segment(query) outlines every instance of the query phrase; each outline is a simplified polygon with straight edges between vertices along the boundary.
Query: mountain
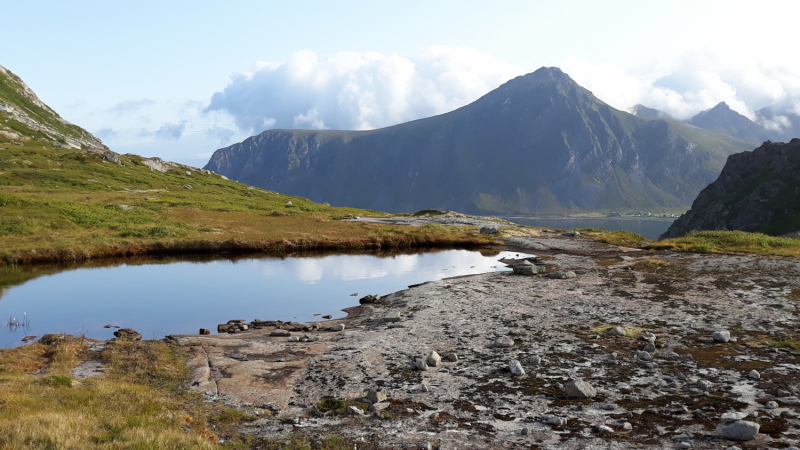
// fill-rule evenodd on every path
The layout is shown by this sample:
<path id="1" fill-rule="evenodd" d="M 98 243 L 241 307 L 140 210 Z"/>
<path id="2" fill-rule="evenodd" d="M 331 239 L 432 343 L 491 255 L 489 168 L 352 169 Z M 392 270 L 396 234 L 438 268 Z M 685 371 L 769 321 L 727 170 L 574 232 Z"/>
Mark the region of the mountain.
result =
<path id="1" fill-rule="evenodd" d="M 797 200 L 800 196 L 800 139 L 794 138 L 788 144 L 767 142 L 754 150 L 730 156 L 717 180 L 701 191 L 690 210 L 675 221 L 661 239 L 681 236 L 692 230 L 737 230 L 779 235 L 800 231 L 800 204 Z"/>
<path id="2" fill-rule="evenodd" d="M 712 108 L 701 112 L 686 121 L 687 123 L 700 128 L 738 138 L 754 144 L 758 145 L 770 138 L 769 134 L 766 129 L 746 117 L 731 109 L 724 101 Z"/>
<path id="3" fill-rule="evenodd" d="M 9 139 L 20 142 L 35 139 L 44 139 L 64 147 L 82 149 L 108 149 L 100 140 L 85 130 L 64 120 L 53 110 L 41 101 L 31 89 L 16 75 L 0 65 L 0 120 L 0 134 Z"/>
<path id="4" fill-rule="evenodd" d="M 251 185 L 298 195 L 317 201 L 392 212 L 437 208 L 482 214 L 546 214 L 579 211 L 636 208 L 686 208 L 701 189 L 716 178 L 728 155 L 753 148 L 746 142 L 670 120 L 641 118 L 612 108 L 557 68 L 542 68 L 532 73 L 515 78 L 470 104 L 448 113 L 385 128 L 367 131 L 301 130 L 269 130 L 242 142 L 216 151 L 205 168 Z"/>
<path id="5" fill-rule="evenodd" d="M 758 110 L 756 114 L 760 123 L 767 127 L 765 128 L 773 140 L 787 142 L 794 138 L 800 137 L 800 116 L 795 111 L 794 101 L 788 100 L 771 106 Z"/>
<path id="6" fill-rule="evenodd" d="M 631 111 L 634 115 L 645 118 L 652 118 L 673 119 L 672 116 L 667 113 L 660 110 L 648 107 L 641 104 L 638 104 L 633 107 Z"/>

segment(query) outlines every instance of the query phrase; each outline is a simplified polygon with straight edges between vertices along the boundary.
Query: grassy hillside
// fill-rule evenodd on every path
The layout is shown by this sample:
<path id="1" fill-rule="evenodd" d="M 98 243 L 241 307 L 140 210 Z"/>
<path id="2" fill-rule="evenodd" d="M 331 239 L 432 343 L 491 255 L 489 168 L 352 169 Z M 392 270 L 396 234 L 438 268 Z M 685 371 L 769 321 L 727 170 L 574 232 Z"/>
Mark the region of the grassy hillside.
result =
<path id="1" fill-rule="evenodd" d="M 330 207 L 299 198 L 253 188 L 210 173 L 204 173 L 181 165 L 161 174 L 142 164 L 142 158 L 134 155 L 120 155 L 120 164 L 103 159 L 103 152 L 62 148 L 43 138 L 30 138 L 20 144 L 0 134 L 0 258 L 7 263 L 31 261 L 64 260 L 96 256 L 136 254 L 151 252 L 229 250 L 277 250 L 285 248 L 357 248 L 382 246 L 443 245 L 486 242 L 459 229 L 437 226 L 415 228 L 382 226 L 335 221 L 350 216 L 384 216 L 381 212 Z"/>

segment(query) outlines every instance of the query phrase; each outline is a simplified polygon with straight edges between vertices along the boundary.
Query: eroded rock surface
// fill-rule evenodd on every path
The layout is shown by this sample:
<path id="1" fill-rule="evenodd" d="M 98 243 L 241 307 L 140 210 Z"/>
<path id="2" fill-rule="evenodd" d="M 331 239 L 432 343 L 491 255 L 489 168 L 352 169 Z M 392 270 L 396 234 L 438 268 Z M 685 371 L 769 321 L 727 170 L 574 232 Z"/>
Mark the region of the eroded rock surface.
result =
<path id="1" fill-rule="evenodd" d="M 441 449 L 532 448 L 573 449 L 596 448 L 675 448 L 720 449 L 735 445 L 743 449 L 788 447 L 800 441 L 799 354 L 796 350 L 800 293 L 800 260 L 752 256 L 628 252 L 579 237 L 516 238 L 514 249 L 547 248 L 541 255 L 549 271 L 574 271 L 578 278 L 557 279 L 500 272 L 430 282 L 382 297 L 377 302 L 351 310 L 343 332 L 326 331 L 335 321 L 320 322 L 315 341 L 289 342 L 287 336 L 268 336 L 275 328 L 265 327 L 232 335 L 174 337 L 191 349 L 195 388 L 212 398 L 263 414 L 246 431 L 275 438 L 292 433 L 305 433 L 318 437 L 336 431 L 374 442 L 385 448 L 404 448 L 429 442 Z M 334 414 L 316 406 L 329 398 L 376 403 L 360 414 Z M 588 383 L 595 395 L 569 397 L 567 386 L 575 379 Z M 443 356 L 425 370 L 415 370 L 415 361 L 423 363 L 433 351 Z M 718 330 L 730 331 L 730 342 L 717 342 L 711 335 Z M 646 259 L 660 259 L 667 264 L 643 264 Z M 247 356 L 246 362 L 231 358 L 235 353 Z M 733 435 L 752 439 L 732 442 Z M 290 424 L 279 417 L 298 418 Z"/>

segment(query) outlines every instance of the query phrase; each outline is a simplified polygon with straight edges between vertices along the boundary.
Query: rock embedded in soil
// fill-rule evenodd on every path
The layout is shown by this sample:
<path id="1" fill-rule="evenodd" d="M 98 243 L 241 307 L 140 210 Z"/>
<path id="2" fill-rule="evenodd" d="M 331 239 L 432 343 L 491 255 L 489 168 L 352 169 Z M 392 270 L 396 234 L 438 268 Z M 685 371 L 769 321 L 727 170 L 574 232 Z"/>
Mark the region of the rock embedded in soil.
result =
<path id="1" fill-rule="evenodd" d="M 431 352 L 430 352 L 426 358 L 426 362 L 429 367 L 435 367 L 439 366 L 441 362 L 441 358 L 439 354 L 437 352 L 433 351 Z"/>
<path id="2" fill-rule="evenodd" d="M 715 331 L 712 335 L 712 339 L 715 341 L 725 343 L 729 342 L 731 340 L 731 336 L 729 331 Z"/>
<path id="3" fill-rule="evenodd" d="M 760 373 L 756 370 L 754 369 L 749 372 L 748 377 L 752 379 L 760 379 Z"/>
<path id="4" fill-rule="evenodd" d="M 134 329 L 130 328 L 124 328 L 118 330 L 114 332 L 114 336 L 120 339 L 125 340 L 141 340 L 143 336 Z"/>
<path id="5" fill-rule="evenodd" d="M 627 336 L 627 333 L 623 327 L 619 326 L 615 327 L 612 327 L 605 331 L 605 334 L 609 336 L 616 336 L 623 337 Z"/>
<path id="6" fill-rule="evenodd" d="M 495 234 L 499 233 L 498 227 L 494 226 L 485 226 L 480 228 L 479 233 L 483 235 Z"/>
<path id="7" fill-rule="evenodd" d="M 596 390 L 588 383 L 582 380 L 571 380 L 564 388 L 565 395 L 569 398 L 594 398 L 597 394 Z"/>
<path id="8" fill-rule="evenodd" d="M 510 348 L 514 346 L 515 344 L 514 340 L 510 338 L 506 337 L 501 337 L 494 342 L 493 346 L 497 348 Z"/>
<path id="9" fill-rule="evenodd" d="M 387 391 L 380 389 L 373 388 L 367 393 L 366 398 L 369 402 L 373 404 L 382 402 L 386 401 L 387 397 Z"/>
<path id="10" fill-rule="evenodd" d="M 521 376 L 525 375 L 525 371 L 522 366 L 518 360 L 511 360 L 509 363 L 509 368 L 513 376 Z"/>
<path id="11" fill-rule="evenodd" d="M 271 332 L 270 331 L 270 336 L 275 337 L 287 337 L 291 336 L 291 332 L 287 330 L 283 330 L 279 329 Z"/>
<path id="12" fill-rule="evenodd" d="M 328 329 L 333 332 L 339 332 L 344 330 L 345 328 L 345 324 L 337 324 L 332 326 Z"/>
<path id="13" fill-rule="evenodd" d="M 529 357 L 525 360 L 525 364 L 531 366 L 535 366 L 540 364 L 541 363 L 541 359 L 538 355 L 534 355 Z"/>
<path id="14" fill-rule="evenodd" d="M 571 271 L 556 271 L 558 272 L 553 272 L 545 275 L 545 277 L 553 279 L 565 279 L 576 278 L 577 276 L 575 272 Z"/>
<path id="15" fill-rule="evenodd" d="M 427 371 L 429 367 L 428 366 L 425 360 L 415 360 L 413 363 L 414 368 L 420 371 Z"/>
<path id="16" fill-rule="evenodd" d="M 735 421 L 733 422 L 725 422 L 717 426 L 716 431 L 718 435 L 726 439 L 737 441 L 749 441 L 755 438 L 760 429 L 760 425 L 758 423 L 747 421 Z"/>

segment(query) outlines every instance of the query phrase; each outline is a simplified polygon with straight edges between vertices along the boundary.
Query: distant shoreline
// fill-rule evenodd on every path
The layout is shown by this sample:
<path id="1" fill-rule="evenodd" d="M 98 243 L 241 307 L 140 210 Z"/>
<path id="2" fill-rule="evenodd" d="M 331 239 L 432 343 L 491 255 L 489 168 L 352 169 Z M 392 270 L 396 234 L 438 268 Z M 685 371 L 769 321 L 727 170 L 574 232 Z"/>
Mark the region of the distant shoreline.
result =
<path id="1" fill-rule="evenodd" d="M 539 220 L 619 220 L 638 221 L 642 220 L 655 221 L 672 221 L 677 220 L 677 217 L 672 218 L 658 217 L 653 216 L 649 217 L 604 217 L 598 216 L 562 217 L 550 217 L 528 216 L 498 216 L 499 218 L 507 220 L 512 219 Z"/>

